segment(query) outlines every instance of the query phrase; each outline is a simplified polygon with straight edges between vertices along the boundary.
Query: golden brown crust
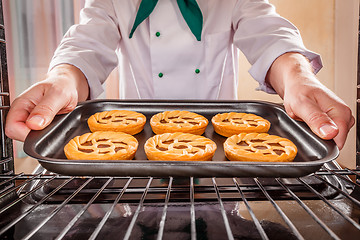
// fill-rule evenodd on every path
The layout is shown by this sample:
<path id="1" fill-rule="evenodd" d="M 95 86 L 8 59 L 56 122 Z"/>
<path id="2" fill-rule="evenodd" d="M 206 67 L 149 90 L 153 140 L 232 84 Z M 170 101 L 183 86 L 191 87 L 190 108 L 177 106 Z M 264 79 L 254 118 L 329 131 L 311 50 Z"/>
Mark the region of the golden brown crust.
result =
<path id="1" fill-rule="evenodd" d="M 156 135 L 152 137 L 147 140 L 144 146 L 145 152 L 149 160 L 186 161 L 206 161 L 211 160 L 215 152 L 216 148 L 216 144 L 211 140 L 205 137 L 198 135 L 187 133 L 183 133 L 178 132 L 174 133 L 165 133 L 160 135 Z"/>
<path id="2" fill-rule="evenodd" d="M 176 111 L 165 111 L 157 114 L 153 116 L 150 120 L 150 124 L 152 129 L 155 134 L 178 132 L 190 133 L 199 135 L 203 134 L 208 124 L 208 120 L 203 116 L 192 112 L 175 110 Z"/>
<path id="3" fill-rule="evenodd" d="M 134 111 L 122 110 L 112 110 L 110 111 L 105 111 L 96 113 L 89 117 L 88 122 L 89 127 L 92 132 L 101 131 L 113 131 L 122 132 L 134 135 L 142 131 L 146 122 L 146 117 L 142 114 Z"/>
<path id="4" fill-rule="evenodd" d="M 270 135 L 266 133 L 241 133 L 241 134 L 230 136 L 224 143 L 224 148 L 225 154 L 228 159 L 232 161 L 245 161 L 268 162 L 288 162 L 292 161 L 295 157 L 297 153 L 297 148 L 295 144 L 289 140 L 275 135 Z"/>
<path id="5" fill-rule="evenodd" d="M 245 132 L 245 133 L 254 132 L 267 132 L 270 127 L 270 122 L 267 120 L 257 115 L 253 114 L 245 113 L 229 112 L 215 115 L 212 119 L 212 124 L 216 133 L 226 137 L 229 137 L 233 135 Z"/>
<path id="6" fill-rule="evenodd" d="M 105 131 L 99 131 L 92 133 L 87 133 L 80 136 L 77 136 L 72 139 L 65 145 L 64 150 L 65 154 L 68 159 L 75 160 L 128 160 L 133 159 L 137 150 L 138 146 L 138 141 L 132 135 L 121 132 Z"/>

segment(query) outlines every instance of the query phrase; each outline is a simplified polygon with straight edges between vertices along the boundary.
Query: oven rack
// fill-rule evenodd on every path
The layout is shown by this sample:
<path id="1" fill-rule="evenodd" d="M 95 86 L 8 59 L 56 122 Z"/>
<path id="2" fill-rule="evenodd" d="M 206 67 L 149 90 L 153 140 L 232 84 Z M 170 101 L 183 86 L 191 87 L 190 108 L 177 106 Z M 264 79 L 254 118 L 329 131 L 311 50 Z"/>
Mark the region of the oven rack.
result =
<path id="1" fill-rule="evenodd" d="M 5 30 L 2 12 L 2 1 L 0 1 L 0 59 L 1 63 L 0 96 L 0 140 L 1 144 L 0 175 L 0 239 L 180 239 L 330 239 L 358 239 L 360 232 L 360 190 L 359 169 L 343 169 L 326 166 L 312 175 L 293 179 L 277 178 L 271 179 L 209 178 L 203 179 L 189 178 L 119 177 L 65 176 L 48 172 L 39 168 L 34 174 L 14 173 L 13 145 L 11 139 L 7 138 L 4 132 L 5 121 L 10 102 L 6 54 Z M 359 153 L 357 153 L 357 165 L 359 165 Z M 359 127 L 356 136 L 360 136 Z"/>
<path id="2" fill-rule="evenodd" d="M 6 117 L 8 111 L 10 107 L 10 94 L 8 76 L 8 70 L 6 50 L 5 29 L 3 16 L 2 5 L 2 1 L 0 1 L 0 64 L 1 62 L 0 69 L 0 115 L 0 145 L 1 143 L 0 154 L 1 157 L 0 162 L 0 174 L 9 172 L 13 172 L 14 168 L 13 155 L 13 149 L 12 140 L 8 138 L 5 134 L 5 130 L 4 129 Z"/>
<path id="3" fill-rule="evenodd" d="M 360 185 L 359 178 L 360 170 L 344 169 L 333 169 L 326 166 L 310 176 L 293 179 L 273 178 L 271 184 L 267 184 L 268 179 L 253 178 L 251 183 L 243 183 L 240 178 L 224 179 L 212 178 L 199 180 L 210 184 L 199 184 L 197 179 L 192 177 L 181 179 L 171 178 L 135 177 L 82 177 L 58 175 L 44 170 L 35 174 L 8 174 L 0 176 L 0 186 L 7 186 L 0 191 L 0 239 L 40 239 L 44 235 L 48 239 L 140 239 L 145 236 L 149 239 L 171 239 L 174 233 L 180 239 L 238 239 L 240 235 L 246 239 L 297 239 L 313 239 L 314 235 L 321 239 L 355 239 L 360 233 Z M 330 196 L 318 189 L 317 184 L 313 185 L 311 179 L 318 180 L 337 193 Z M 239 228 L 239 224 L 244 224 L 247 229 Z M 252 196 L 255 192 L 263 198 Z M 120 185 L 113 185 L 117 181 L 121 181 Z M 283 200 L 279 195 L 287 195 Z M 77 183 L 66 189 L 73 182 Z M 120 229 L 113 225 L 120 225 Z M 294 185 L 295 180 L 298 185 Z"/>

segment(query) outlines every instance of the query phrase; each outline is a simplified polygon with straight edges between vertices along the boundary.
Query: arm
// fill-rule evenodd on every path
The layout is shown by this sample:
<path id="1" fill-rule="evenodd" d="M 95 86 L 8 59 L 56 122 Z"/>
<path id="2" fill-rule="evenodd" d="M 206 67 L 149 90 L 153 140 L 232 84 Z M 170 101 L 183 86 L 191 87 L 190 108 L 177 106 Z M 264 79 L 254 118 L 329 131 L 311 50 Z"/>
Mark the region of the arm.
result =
<path id="1" fill-rule="evenodd" d="M 286 111 L 293 118 L 302 120 L 320 137 L 324 139 L 333 139 L 340 149 L 343 147 L 348 133 L 355 121 L 350 109 L 344 102 L 331 91 L 318 81 L 308 60 L 302 55 L 298 53 L 293 53 L 289 52 L 282 55 L 275 60 L 268 71 L 266 78 L 266 82 L 273 87 L 278 94 L 283 98 Z"/>
<path id="2" fill-rule="evenodd" d="M 233 20 L 234 36 L 233 41 L 235 46 L 239 48 L 244 54 L 251 65 L 249 72 L 254 79 L 259 83 L 259 89 L 271 93 L 277 93 L 265 81 L 266 75 L 270 67 L 276 58 L 287 52 L 298 52 L 305 56 L 310 62 L 316 73 L 322 68 L 321 59 L 319 55 L 307 49 L 304 45 L 299 31 L 292 23 L 278 15 L 275 10 L 275 7 L 264 0 L 259 0 L 255 1 L 249 0 L 238 1 L 233 13 Z"/>
<path id="3" fill-rule="evenodd" d="M 265 1 L 256 1 L 244 0 L 238 2 L 233 14 L 233 26 L 235 31 L 234 38 L 234 43 L 245 55 L 252 65 L 249 72 L 255 80 L 259 82 L 259 89 L 271 93 L 277 93 L 283 98 L 285 107 L 288 114 L 295 119 L 301 119 L 307 123 L 314 133 L 325 139 L 334 139 L 340 149 L 343 147 L 349 130 L 354 125 L 354 119 L 348 106 L 332 92 L 319 82 L 314 74 L 322 67 L 321 60 L 319 55 L 306 49 L 304 45 L 298 29 L 288 21 L 277 14 L 274 7 Z"/>
<path id="4" fill-rule="evenodd" d="M 50 65 L 48 74 L 44 80 L 32 86 L 14 100 L 9 111 L 6 122 L 5 130 L 8 137 L 17 140 L 24 141 L 30 130 L 40 130 L 47 126 L 53 119 L 56 114 L 61 114 L 69 112 L 73 110 L 79 101 L 85 100 L 88 98 L 94 98 L 102 92 L 102 84 L 113 69 L 117 64 L 117 58 L 115 50 L 121 38 L 115 19 L 113 6 L 111 0 L 104 0 L 98 1 L 94 0 L 92 1 L 87 1 L 85 7 L 81 12 L 81 18 L 80 23 L 71 27 L 62 40 L 55 53 Z"/>
<path id="5" fill-rule="evenodd" d="M 94 0 L 90 1 L 86 1 L 85 6 L 80 13 L 80 20 L 79 24 L 71 26 L 64 36 L 56 50 L 50 63 L 49 70 L 58 65 L 66 63 L 75 66 L 83 72 L 88 82 L 90 91 L 89 95 L 90 99 L 95 98 L 103 92 L 103 84 L 108 76 L 117 65 L 118 61 L 116 50 L 121 39 L 119 28 L 113 5 L 112 0 Z"/>
<path id="6" fill-rule="evenodd" d="M 87 81 L 83 73 L 77 68 L 71 65 L 64 64 L 57 66 L 50 71 L 45 79 L 34 85 L 28 89 L 13 101 L 6 120 L 5 132 L 8 137 L 17 140 L 24 141 L 30 130 L 39 130 L 45 128 L 53 119 L 56 114 L 63 114 L 72 111 L 76 106 L 79 101 L 83 101 L 88 98 L 89 92 Z"/>

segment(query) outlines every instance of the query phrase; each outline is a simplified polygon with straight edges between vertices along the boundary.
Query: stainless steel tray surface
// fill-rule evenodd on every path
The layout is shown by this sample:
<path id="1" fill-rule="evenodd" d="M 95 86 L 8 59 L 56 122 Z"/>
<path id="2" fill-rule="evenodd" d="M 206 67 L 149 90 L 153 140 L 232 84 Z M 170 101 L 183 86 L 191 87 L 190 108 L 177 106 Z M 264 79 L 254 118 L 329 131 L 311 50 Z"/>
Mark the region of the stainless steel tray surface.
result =
<path id="1" fill-rule="evenodd" d="M 187 177 L 191 176 L 196 177 L 301 177 L 317 171 L 324 163 L 337 159 L 339 151 L 333 140 L 323 140 L 318 137 L 302 122 L 296 121 L 289 117 L 280 105 L 267 102 L 255 101 L 172 101 L 152 100 L 92 100 L 81 103 L 70 113 L 57 116 L 51 124 L 43 130 L 30 132 L 24 143 L 24 150 L 26 154 L 38 160 L 41 165 L 49 171 L 65 175 L 90 176 L 120 176 Z M 135 135 L 140 144 L 134 160 L 113 160 L 109 161 L 93 160 L 67 160 L 63 151 L 64 145 L 74 137 L 90 131 L 87 125 L 87 120 L 93 113 L 116 109 L 130 110 L 143 113 L 148 119 L 143 131 Z M 226 138 L 215 133 L 210 119 L 218 113 L 230 112 L 230 111 L 251 113 L 264 117 L 272 123 L 269 133 L 287 138 L 294 142 L 298 149 L 298 153 L 293 162 L 278 163 L 268 162 L 238 162 L 228 161 L 224 155 L 223 144 Z M 149 124 L 150 118 L 157 113 L 171 110 L 187 110 L 203 115 L 210 121 L 204 136 L 213 140 L 218 146 L 212 161 L 200 162 L 164 161 L 148 161 L 143 147 L 146 140 L 154 135 Z"/>

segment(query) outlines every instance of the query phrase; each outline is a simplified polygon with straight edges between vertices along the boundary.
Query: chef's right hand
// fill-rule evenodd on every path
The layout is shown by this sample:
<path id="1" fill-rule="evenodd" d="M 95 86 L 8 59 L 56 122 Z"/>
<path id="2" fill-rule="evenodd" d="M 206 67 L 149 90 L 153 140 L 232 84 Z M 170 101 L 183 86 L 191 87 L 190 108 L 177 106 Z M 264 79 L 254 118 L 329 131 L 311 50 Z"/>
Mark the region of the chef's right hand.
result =
<path id="1" fill-rule="evenodd" d="M 73 110 L 79 101 L 82 101 L 87 99 L 89 93 L 87 81 L 83 73 L 77 68 L 71 65 L 63 64 L 52 69 L 48 74 L 45 80 L 37 83 L 32 86 L 16 98 L 12 103 L 6 119 L 5 134 L 10 138 L 15 140 L 24 141 L 26 137 L 31 130 L 40 130 L 49 125 L 55 116 L 55 115 L 67 113 Z"/>

